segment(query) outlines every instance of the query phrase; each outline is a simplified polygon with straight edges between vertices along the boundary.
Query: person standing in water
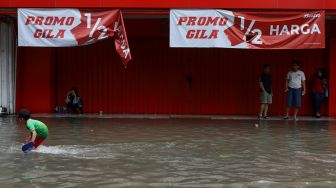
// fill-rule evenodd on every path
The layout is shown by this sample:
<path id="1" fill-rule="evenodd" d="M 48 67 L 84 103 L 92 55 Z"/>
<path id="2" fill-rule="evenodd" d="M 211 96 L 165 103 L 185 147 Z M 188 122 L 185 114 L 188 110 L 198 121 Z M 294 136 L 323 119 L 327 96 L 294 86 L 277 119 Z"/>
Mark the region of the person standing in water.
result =
<path id="1" fill-rule="evenodd" d="M 265 64 L 264 66 L 263 64 L 263 71 L 260 77 L 259 83 L 260 91 L 260 101 L 261 105 L 260 106 L 260 110 L 258 118 L 261 119 L 261 118 L 268 119 L 268 108 L 271 103 L 272 105 L 272 82 L 270 74 L 270 66 L 269 64 Z"/>
<path id="2" fill-rule="evenodd" d="M 285 92 L 287 93 L 286 102 L 286 114 L 284 118 L 284 119 L 288 119 L 289 117 L 289 112 L 291 107 L 294 107 L 294 120 L 298 120 L 297 116 L 299 109 L 301 106 L 301 99 L 303 95 L 305 95 L 306 91 L 305 80 L 306 80 L 305 75 L 303 71 L 299 70 L 300 66 L 300 62 L 298 60 L 294 60 L 293 62 L 292 60 L 292 70 L 288 72 L 286 79 L 285 86 Z"/>
<path id="3" fill-rule="evenodd" d="M 316 76 L 314 80 L 313 91 L 313 104 L 315 116 L 316 118 L 320 118 L 321 116 L 320 111 L 321 105 L 327 96 L 328 85 L 327 84 L 327 80 L 324 73 L 323 69 L 319 69 L 316 74 Z"/>
<path id="4" fill-rule="evenodd" d="M 26 125 L 26 127 L 30 132 L 30 136 L 27 142 L 28 143 L 32 142 L 33 144 L 34 149 L 38 148 L 41 144 L 48 136 L 49 134 L 48 127 L 42 122 L 31 118 L 31 114 L 28 110 L 24 109 L 21 109 L 19 112 L 18 117 L 20 121 L 24 121 Z"/>

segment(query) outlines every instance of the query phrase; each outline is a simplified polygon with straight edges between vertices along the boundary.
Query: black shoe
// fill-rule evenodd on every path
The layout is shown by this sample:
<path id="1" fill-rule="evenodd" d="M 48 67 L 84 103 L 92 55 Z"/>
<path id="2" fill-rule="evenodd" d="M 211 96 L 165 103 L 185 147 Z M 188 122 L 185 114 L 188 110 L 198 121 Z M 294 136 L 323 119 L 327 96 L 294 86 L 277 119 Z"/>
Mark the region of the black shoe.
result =
<path id="1" fill-rule="evenodd" d="M 267 116 L 262 117 L 265 119 L 269 119 L 269 117 Z"/>

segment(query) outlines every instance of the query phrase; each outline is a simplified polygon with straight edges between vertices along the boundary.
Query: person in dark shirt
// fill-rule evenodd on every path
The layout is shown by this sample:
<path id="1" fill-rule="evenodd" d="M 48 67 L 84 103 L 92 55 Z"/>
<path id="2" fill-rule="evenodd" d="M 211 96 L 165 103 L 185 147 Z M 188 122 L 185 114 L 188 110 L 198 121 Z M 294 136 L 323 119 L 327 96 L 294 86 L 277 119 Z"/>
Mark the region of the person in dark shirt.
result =
<path id="1" fill-rule="evenodd" d="M 82 113 L 83 107 L 83 102 L 81 98 L 78 93 L 77 89 L 74 86 L 67 94 L 66 100 L 65 100 L 67 108 L 67 111 L 71 113 Z"/>
<path id="2" fill-rule="evenodd" d="M 263 64 L 263 69 L 262 73 L 260 77 L 259 83 L 260 91 L 260 104 L 261 102 L 260 110 L 258 118 L 261 119 L 261 118 L 268 119 L 268 110 L 269 106 L 272 102 L 272 82 L 270 74 L 270 66 L 269 64 L 265 64 L 264 66 Z"/>

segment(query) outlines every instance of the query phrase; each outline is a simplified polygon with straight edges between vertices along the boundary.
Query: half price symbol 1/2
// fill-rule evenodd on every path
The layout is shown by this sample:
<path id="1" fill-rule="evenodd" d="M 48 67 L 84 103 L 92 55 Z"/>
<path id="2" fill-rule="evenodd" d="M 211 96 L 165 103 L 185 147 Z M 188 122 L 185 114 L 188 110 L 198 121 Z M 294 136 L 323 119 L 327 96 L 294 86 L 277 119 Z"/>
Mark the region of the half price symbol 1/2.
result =
<path id="1" fill-rule="evenodd" d="M 100 34 L 99 37 L 96 39 L 99 40 L 109 37 L 106 34 L 108 30 L 109 29 L 102 25 L 99 25 L 101 21 L 101 18 L 99 17 L 94 24 L 92 29 L 91 30 L 92 14 L 90 13 L 85 13 L 84 16 L 86 17 L 87 21 L 87 28 L 90 29 L 91 29 L 89 36 L 89 38 L 91 38 L 89 42 L 96 40 L 93 37 L 94 34 L 97 30 Z"/>
<path id="2" fill-rule="evenodd" d="M 253 44 L 263 44 L 263 43 L 260 39 L 262 35 L 262 31 L 259 29 L 253 29 L 254 23 L 255 25 L 255 20 L 251 20 L 251 22 L 246 30 L 245 34 L 244 34 L 243 38 L 246 42 L 246 37 L 251 33 L 256 35 L 251 42 Z M 245 17 L 241 16 L 239 16 L 237 17 L 241 19 L 240 30 L 244 30 L 245 28 Z"/>

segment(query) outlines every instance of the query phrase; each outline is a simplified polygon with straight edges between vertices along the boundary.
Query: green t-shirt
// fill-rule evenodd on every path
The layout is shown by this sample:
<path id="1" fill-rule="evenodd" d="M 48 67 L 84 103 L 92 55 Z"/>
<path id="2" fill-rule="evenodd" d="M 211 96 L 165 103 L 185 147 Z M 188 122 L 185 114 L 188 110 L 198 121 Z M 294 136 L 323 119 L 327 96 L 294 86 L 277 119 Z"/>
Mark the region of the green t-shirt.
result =
<path id="1" fill-rule="evenodd" d="M 47 138 L 48 136 L 48 128 L 43 122 L 36 120 L 32 119 L 28 119 L 27 122 L 27 129 L 31 131 L 34 131 L 35 130 L 37 134 L 37 138 Z"/>

